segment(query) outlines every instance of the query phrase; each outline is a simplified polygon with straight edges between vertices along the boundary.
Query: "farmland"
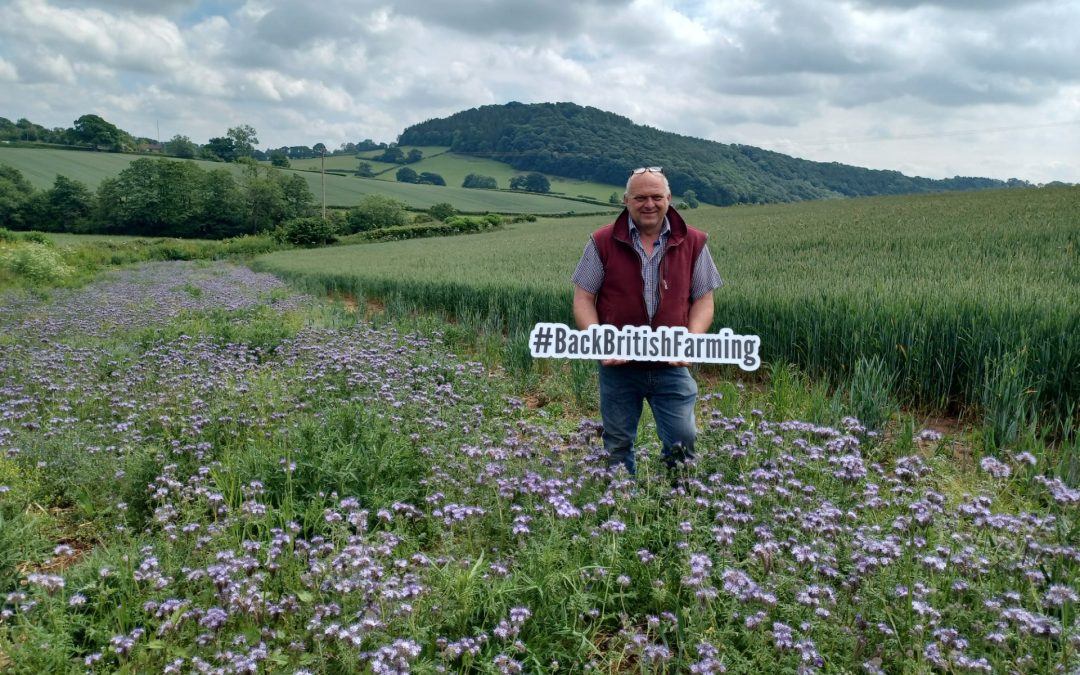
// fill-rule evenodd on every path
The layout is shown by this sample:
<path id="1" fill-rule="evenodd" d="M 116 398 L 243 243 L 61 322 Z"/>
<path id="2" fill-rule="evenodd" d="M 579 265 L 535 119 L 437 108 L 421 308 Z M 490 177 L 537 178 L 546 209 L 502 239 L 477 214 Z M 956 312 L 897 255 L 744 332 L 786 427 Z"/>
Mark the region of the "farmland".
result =
<path id="1" fill-rule="evenodd" d="M 418 147 L 424 154 L 424 159 L 408 166 L 418 172 L 428 171 L 441 175 L 446 181 L 448 186 L 460 186 L 467 175 L 472 173 L 494 177 L 500 188 L 507 189 L 511 178 L 522 173 L 504 163 L 485 158 L 448 152 L 445 147 Z M 552 194 L 574 197 L 585 197 L 606 203 L 613 191 L 621 195 L 625 186 L 606 184 L 549 176 Z M 370 151 L 360 154 L 369 158 L 362 160 L 349 156 L 332 156 L 326 158 L 326 169 L 351 173 L 356 170 L 360 161 L 368 161 L 379 180 L 395 181 L 395 172 L 401 165 L 372 161 L 370 157 L 379 155 L 382 151 Z M 291 161 L 292 168 L 318 171 L 321 159 L 304 159 Z M 413 146 L 402 146 L 403 153 L 411 150 Z"/>
<path id="2" fill-rule="evenodd" d="M 1046 447 L 965 461 L 941 435 L 907 423 L 885 443 L 819 395 L 790 386 L 763 393 L 730 381 L 702 385 L 698 458 L 673 477 L 664 476 L 648 418 L 637 480 L 605 470 L 595 417 L 556 413 L 557 404 L 573 405 L 567 390 L 541 410 L 527 405 L 521 377 L 457 353 L 470 330 L 421 316 L 367 320 L 336 305 L 294 292 L 272 276 L 221 263 L 169 262 L 116 271 L 81 289 L 5 294 L 0 335 L 0 668 L 12 672 L 582 672 L 681 673 L 1003 671 L 1039 673 L 1078 666 L 1077 552 L 1080 494 L 1057 476 L 1061 457 Z"/>
<path id="3" fill-rule="evenodd" d="M 327 205 L 344 207 L 355 205 L 366 195 L 383 194 L 405 202 L 410 208 L 425 209 L 436 203 L 451 202 L 459 211 L 472 212 L 525 213 L 537 214 L 596 213 L 610 211 L 612 207 L 529 193 L 467 189 L 451 186 L 416 185 L 328 174 L 326 178 Z M 38 189 L 51 187 L 56 175 L 62 174 L 79 181 L 93 189 L 105 178 L 114 176 L 135 160 L 146 155 L 133 155 L 42 149 L 0 148 L 0 162 L 18 168 Z M 195 160 L 175 160 L 195 162 L 204 169 L 225 168 L 240 176 L 244 170 L 244 166 Z M 308 171 L 296 171 L 307 181 L 313 193 L 321 195 L 321 175 Z"/>
<path id="4" fill-rule="evenodd" d="M 1039 415 L 1047 426 L 1065 429 L 1074 423 L 1080 389 L 1080 225 L 1080 190 L 1060 188 L 822 202 L 729 209 L 702 208 L 688 213 L 690 221 L 710 233 L 710 248 L 727 285 L 716 293 L 716 326 L 761 336 L 765 362 L 788 362 L 835 383 L 848 381 L 860 359 L 883 359 L 890 389 L 899 403 L 951 414 L 977 409 L 999 416 L 990 433 L 1012 437 Z M 317 292 L 335 291 L 366 297 L 396 297 L 423 308 L 481 321 L 521 336 L 535 321 L 570 321 L 570 276 L 588 233 L 605 219 L 590 217 L 512 225 L 505 231 L 452 240 L 418 241 L 274 254 L 258 260 L 259 268 L 282 274 Z"/>

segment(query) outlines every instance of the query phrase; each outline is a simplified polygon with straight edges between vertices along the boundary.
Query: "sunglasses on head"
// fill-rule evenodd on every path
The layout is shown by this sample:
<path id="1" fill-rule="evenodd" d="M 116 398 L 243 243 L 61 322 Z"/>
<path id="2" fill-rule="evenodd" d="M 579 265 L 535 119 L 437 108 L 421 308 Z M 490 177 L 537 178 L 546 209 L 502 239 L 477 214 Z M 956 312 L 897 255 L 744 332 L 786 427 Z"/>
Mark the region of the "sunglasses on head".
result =
<path id="1" fill-rule="evenodd" d="M 656 173 L 663 174 L 663 168 L 659 166 L 653 166 L 651 167 L 643 167 L 637 168 L 632 170 L 631 175 L 637 175 L 645 173 Z"/>

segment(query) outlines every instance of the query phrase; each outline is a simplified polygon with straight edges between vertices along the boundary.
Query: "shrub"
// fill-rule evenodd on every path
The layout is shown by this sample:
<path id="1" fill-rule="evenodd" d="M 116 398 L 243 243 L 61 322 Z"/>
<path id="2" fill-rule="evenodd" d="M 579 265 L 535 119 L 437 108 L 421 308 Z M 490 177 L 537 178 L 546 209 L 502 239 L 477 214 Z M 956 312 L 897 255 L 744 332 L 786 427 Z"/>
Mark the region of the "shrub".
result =
<path id="1" fill-rule="evenodd" d="M 246 235 L 221 241 L 221 254 L 215 257 L 251 257 L 281 249 L 281 244 L 270 236 L 260 235 Z"/>
<path id="2" fill-rule="evenodd" d="M 49 247 L 53 246 L 52 240 L 48 238 L 48 236 L 40 232 L 32 232 L 26 232 L 22 234 L 22 240 L 27 242 L 34 243 Z"/>
<path id="3" fill-rule="evenodd" d="M 456 215 L 441 223 L 432 221 L 428 223 L 380 229 L 363 232 L 358 234 L 356 239 L 364 241 L 389 241 L 440 236 L 479 232 L 496 228 L 500 225 L 485 217 L 471 217 Z"/>
<path id="4" fill-rule="evenodd" d="M 344 233 L 352 233 L 403 225 L 407 223 L 406 203 L 381 195 L 369 195 L 362 199 L 358 205 L 347 212 Z"/>
<path id="5" fill-rule="evenodd" d="M 32 242 L 19 246 L 0 249 L 0 267 L 17 277 L 35 284 L 63 281 L 74 274 L 75 269 L 65 263 L 61 255 L 50 246 Z"/>
<path id="6" fill-rule="evenodd" d="M 279 229 L 276 236 L 281 240 L 300 247 L 314 247 L 326 245 L 336 241 L 337 229 L 331 220 L 318 217 L 304 217 L 287 220 Z"/>
<path id="7" fill-rule="evenodd" d="M 521 190 L 533 192 L 544 193 L 550 192 L 551 187 L 549 179 L 544 175 L 538 172 L 531 172 L 524 175 L 513 176 L 510 181 L 510 188 L 513 190 Z"/>
<path id="8" fill-rule="evenodd" d="M 497 189 L 497 182 L 494 177 L 470 173 L 465 178 L 463 182 L 462 187 L 468 188 Z"/>
<path id="9" fill-rule="evenodd" d="M 444 221 L 452 216 L 456 214 L 456 209 L 451 204 L 444 202 L 432 205 L 428 210 L 428 212 L 434 220 Z"/>
<path id="10" fill-rule="evenodd" d="M 417 182 L 421 184 L 427 184 L 441 186 L 445 186 L 446 184 L 445 180 L 441 175 L 431 172 L 420 172 Z"/>

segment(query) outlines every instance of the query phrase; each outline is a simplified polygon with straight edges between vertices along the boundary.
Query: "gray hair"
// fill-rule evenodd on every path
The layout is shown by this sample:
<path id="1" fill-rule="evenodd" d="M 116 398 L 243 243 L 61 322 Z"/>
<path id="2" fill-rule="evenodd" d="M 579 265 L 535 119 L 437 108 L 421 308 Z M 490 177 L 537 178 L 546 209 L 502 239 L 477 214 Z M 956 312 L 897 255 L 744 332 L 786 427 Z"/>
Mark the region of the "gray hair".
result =
<path id="1" fill-rule="evenodd" d="M 663 182 L 666 194 L 671 194 L 670 185 L 666 175 L 661 172 L 648 172 L 660 176 Z M 631 174 L 628 178 L 624 192 L 624 199 L 629 193 L 632 180 L 637 176 L 642 174 Z"/>

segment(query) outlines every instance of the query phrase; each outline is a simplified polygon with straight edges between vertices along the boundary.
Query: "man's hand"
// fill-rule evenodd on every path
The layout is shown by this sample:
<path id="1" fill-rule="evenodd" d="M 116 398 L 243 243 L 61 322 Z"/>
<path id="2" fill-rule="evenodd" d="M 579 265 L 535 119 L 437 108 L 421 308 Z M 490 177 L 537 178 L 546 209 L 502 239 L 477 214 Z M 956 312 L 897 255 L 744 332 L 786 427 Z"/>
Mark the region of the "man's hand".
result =
<path id="1" fill-rule="evenodd" d="M 629 362 L 628 360 L 624 359 L 603 359 L 599 362 L 605 366 L 617 366 L 625 364 Z"/>

